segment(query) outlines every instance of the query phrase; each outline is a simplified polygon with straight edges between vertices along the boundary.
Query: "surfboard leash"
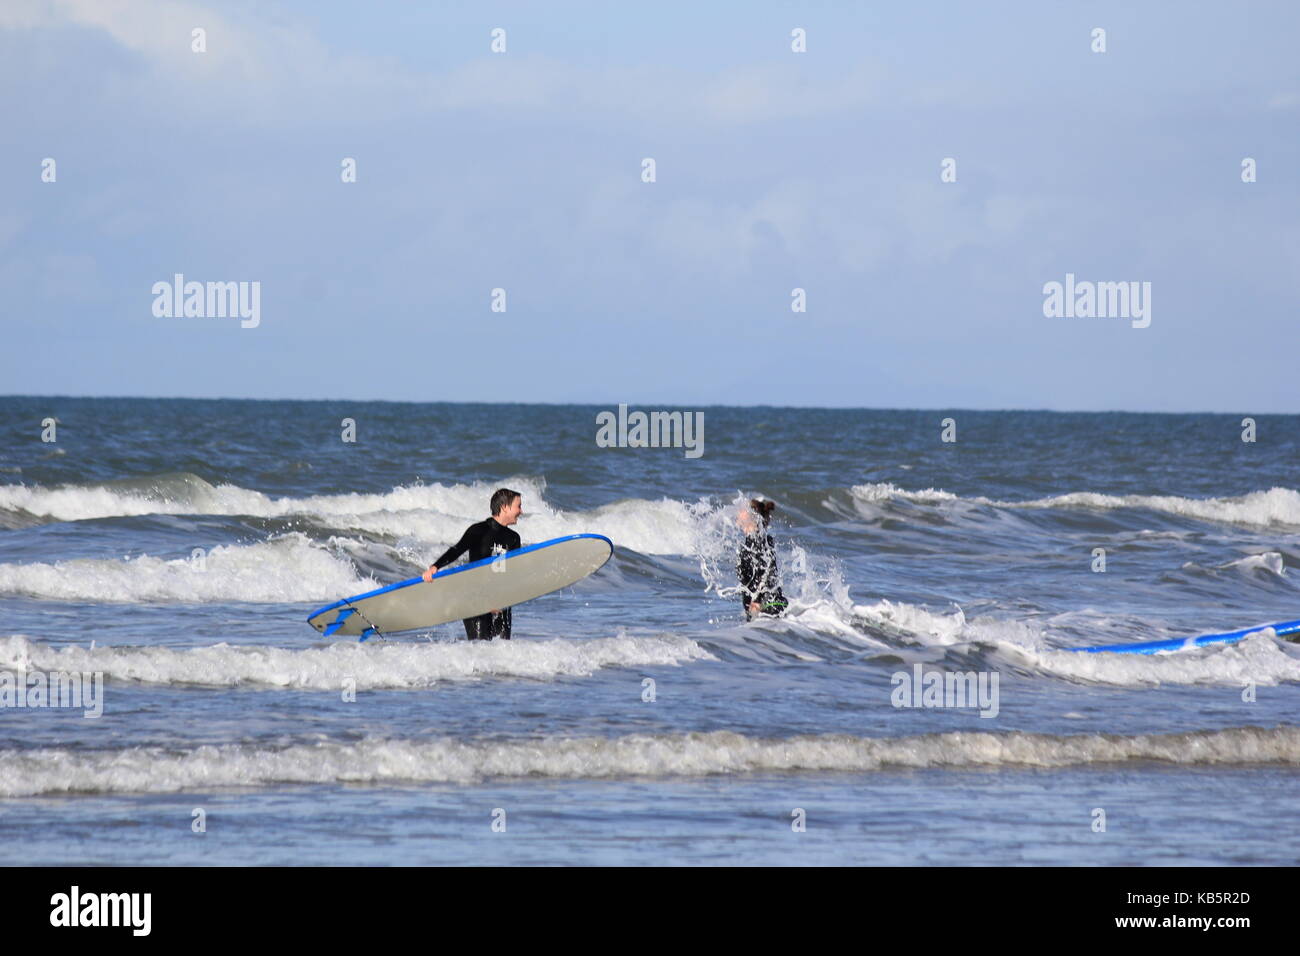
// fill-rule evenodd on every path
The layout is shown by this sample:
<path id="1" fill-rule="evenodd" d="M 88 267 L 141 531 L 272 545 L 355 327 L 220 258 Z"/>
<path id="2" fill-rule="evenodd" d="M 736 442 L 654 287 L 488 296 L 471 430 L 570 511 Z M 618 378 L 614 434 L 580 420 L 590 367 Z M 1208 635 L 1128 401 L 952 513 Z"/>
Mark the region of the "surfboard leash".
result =
<path id="1" fill-rule="evenodd" d="M 346 606 L 352 609 L 353 612 L 365 622 L 368 626 L 367 630 L 363 631 L 357 643 L 366 642 L 371 636 L 376 635 L 382 640 L 386 640 L 386 636 L 354 605 L 350 601 L 345 601 Z"/>

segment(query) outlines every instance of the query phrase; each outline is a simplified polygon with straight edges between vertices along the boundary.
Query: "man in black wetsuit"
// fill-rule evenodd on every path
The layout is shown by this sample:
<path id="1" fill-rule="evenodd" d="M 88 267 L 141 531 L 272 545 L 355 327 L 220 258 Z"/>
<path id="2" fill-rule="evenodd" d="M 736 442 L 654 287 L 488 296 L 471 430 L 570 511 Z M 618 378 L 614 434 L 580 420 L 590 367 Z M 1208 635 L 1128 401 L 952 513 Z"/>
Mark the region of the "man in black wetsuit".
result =
<path id="1" fill-rule="evenodd" d="M 492 495 L 490 505 L 492 516 L 469 527 L 458 542 L 446 551 L 423 575 L 424 581 L 430 581 L 442 569 L 456 560 L 467 551 L 470 562 L 520 548 L 521 544 L 519 535 L 508 527 L 517 521 L 522 512 L 522 498 L 520 493 L 503 487 Z M 511 608 L 495 610 L 463 621 L 469 640 L 510 639 L 511 635 Z"/>

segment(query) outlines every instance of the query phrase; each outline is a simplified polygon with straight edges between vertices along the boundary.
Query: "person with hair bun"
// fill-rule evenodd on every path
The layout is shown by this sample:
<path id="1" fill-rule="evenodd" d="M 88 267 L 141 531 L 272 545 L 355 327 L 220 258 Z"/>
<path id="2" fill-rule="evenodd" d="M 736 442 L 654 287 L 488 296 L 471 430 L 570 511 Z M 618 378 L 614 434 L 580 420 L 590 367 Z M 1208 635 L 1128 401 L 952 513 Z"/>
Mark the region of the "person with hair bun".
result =
<path id="1" fill-rule="evenodd" d="M 741 599 L 748 622 L 754 615 L 779 616 L 787 609 L 788 603 L 780 588 L 774 542 L 767 529 L 776 504 L 770 500 L 752 499 L 748 505 L 740 508 L 737 517 L 737 523 L 745 535 L 738 557 L 737 574 L 740 583 Z"/>

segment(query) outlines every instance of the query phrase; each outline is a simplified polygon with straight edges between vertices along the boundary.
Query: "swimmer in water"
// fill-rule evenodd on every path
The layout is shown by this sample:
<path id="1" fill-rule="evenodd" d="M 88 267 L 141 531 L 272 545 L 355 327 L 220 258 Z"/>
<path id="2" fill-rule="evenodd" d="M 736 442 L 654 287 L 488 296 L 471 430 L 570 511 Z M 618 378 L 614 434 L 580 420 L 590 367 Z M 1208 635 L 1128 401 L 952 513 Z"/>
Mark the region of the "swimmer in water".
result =
<path id="1" fill-rule="evenodd" d="M 774 542 L 767 530 L 775 504 L 771 500 L 752 499 L 747 506 L 742 506 L 737 515 L 737 523 L 746 536 L 738 553 L 737 575 L 740 583 L 741 597 L 747 620 L 752 620 L 754 615 L 779 616 L 787 609 L 788 603 L 780 588 Z"/>

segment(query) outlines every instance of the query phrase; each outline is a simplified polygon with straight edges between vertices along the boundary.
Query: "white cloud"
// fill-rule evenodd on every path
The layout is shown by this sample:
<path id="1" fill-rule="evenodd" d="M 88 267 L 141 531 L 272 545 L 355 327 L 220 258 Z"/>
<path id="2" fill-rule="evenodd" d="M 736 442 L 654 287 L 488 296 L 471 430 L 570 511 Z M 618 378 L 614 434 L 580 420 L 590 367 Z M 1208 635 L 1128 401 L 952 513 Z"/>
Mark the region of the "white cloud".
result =
<path id="1" fill-rule="evenodd" d="M 352 119 L 382 119 L 436 111 L 505 108 L 548 110 L 561 116 L 594 110 L 624 116 L 631 122 L 686 120 L 699 124 L 755 122 L 839 114 L 878 100 L 885 80 L 884 68 L 874 63 L 854 63 L 837 72 L 816 72 L 793 54 L 782 62 L 740 66 L 711 75 L 676 67 L 611 66 L 593 70 L 541 55 L 483 55 L 440 73 L 412 69 L 390 58 L 351 55 L 328 49 L 306 24 L 288 20 L 239 21 L 213 8 L 185 0 L 6 0 L 0 7 L 0 30 L 80 27 L 99 31 L 144 60 L 151 69 L 126 81 L 136 85 L 122 93 L 161 109 L 168 100 L 224 124 L 305 124 Z M 198 26 L 207 30 L 207 53 L 191 52 L 191 31 Z"/>

